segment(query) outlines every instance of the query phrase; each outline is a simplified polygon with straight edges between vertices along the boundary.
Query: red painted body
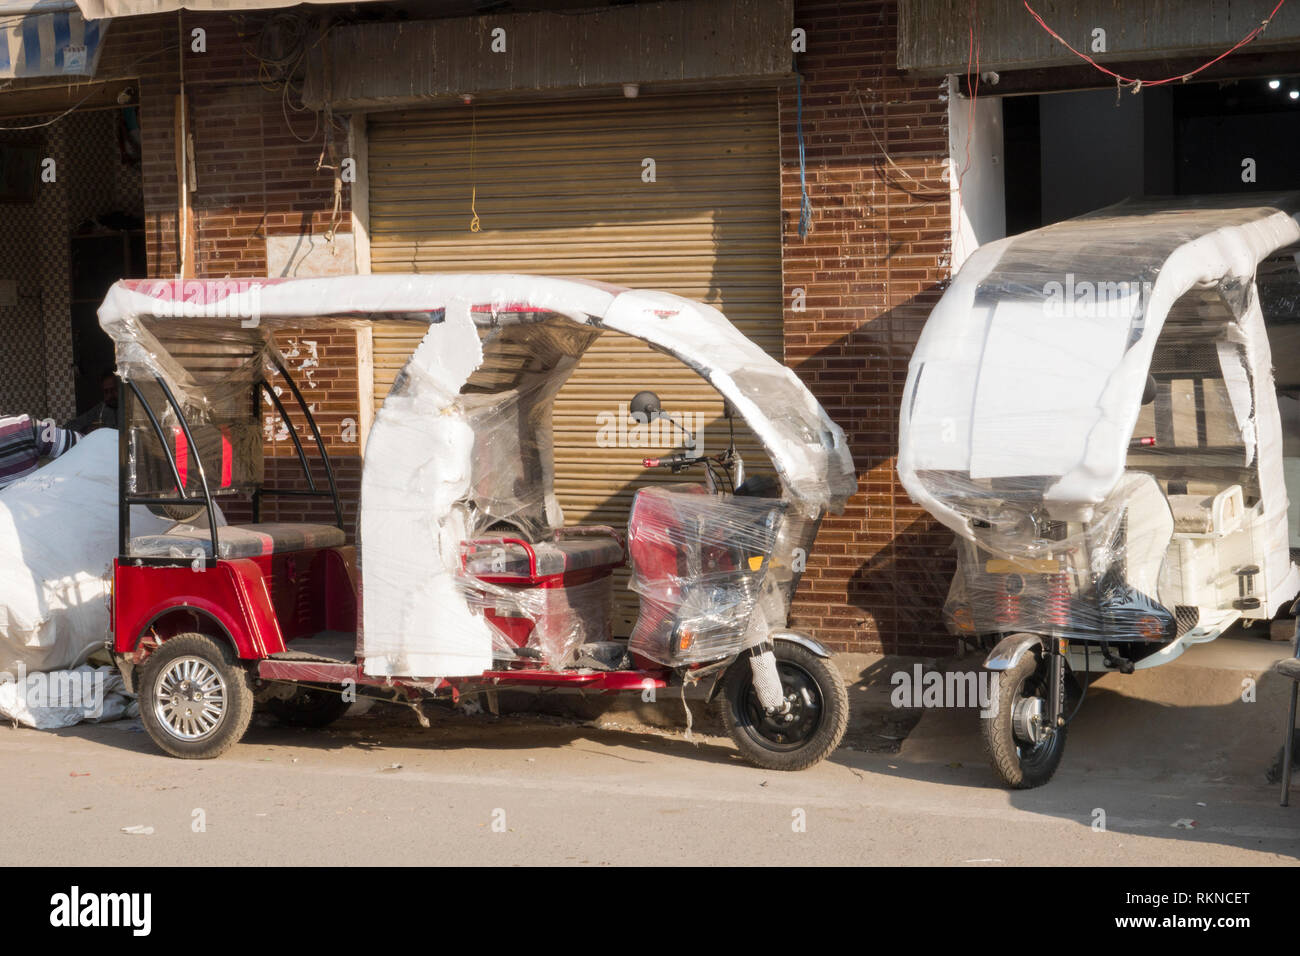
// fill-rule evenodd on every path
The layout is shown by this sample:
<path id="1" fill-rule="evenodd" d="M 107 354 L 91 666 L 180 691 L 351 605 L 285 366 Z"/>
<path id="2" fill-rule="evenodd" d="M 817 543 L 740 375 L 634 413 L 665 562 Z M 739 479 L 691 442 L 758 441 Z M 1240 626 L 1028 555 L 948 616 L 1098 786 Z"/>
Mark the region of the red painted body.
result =
<path id="1" fill-rule="evenodd" d="M 578 585 L 609 576 L 614 566 L 609 566 L 528 578 L 513 576 L 477 575 L 479 580 L 510 590 L 544 590 Z M 509 616 L 497 608 L 487 606 L 484 610 L 485 619 L 514 646 L 525 647 L 536 623 L 532 618 Z"/>
<path id="2" fill-rule="evenodd" d="M 261 679 L 395 687 L 408 686 L 413 697 L 423 692 L 454 694 L 483 686 L 575 687 L 606 693 L 667 687 L 668 670 L 654 666 L 646 670 L 603 672 L 553 671 L 530 661 L 521 661 L 517 667 L 458 678 L 389 678 L 364 675 L 361 661 L 349 662 L 278 660 L 270 656 L 288 650 L 292 641 L 325 631 L 355 632 L 357 621 L 357 581 L 353 546 L 218 561 L 212 566 L 196 572 L 189 563 L 164 566 L 115 561 L 112 615 L 115 652 L 139 663 L 159 643 L 177 634 L 198 631 L 228 640 L 239 658 L 257 662 L 257 674 Z M 611 571 L 607 567 L 563 574 L 540 575 L 522 586 L 547 588 L 581 583 Z M 495 617 L 491 622 L 509 636 L 513 627 L 520 645 L 525 644 L 533 621 Z M 485 579 L 502 585 L 521 586 L 520 578 Z M 310 650 L 310 639 L 292 646 L 294 650 Z"/>
<path id="3" fill-rule="evenodd" d="M 286 642 L 325 630 L 355 631 L 357 609 L 354 547 L 350 546 L 217 561 L 214 566 L 197 571 L 189 564 L 161 566 L 141 565 L 115 560 L 112 616 L 115 650 L 121 654 L 135 653 L 142 639 L 151 634 L 157 641 L 187 631 L 212 631 L 227 638 L 241 659 L 256 660 L 286 650 Z"/>

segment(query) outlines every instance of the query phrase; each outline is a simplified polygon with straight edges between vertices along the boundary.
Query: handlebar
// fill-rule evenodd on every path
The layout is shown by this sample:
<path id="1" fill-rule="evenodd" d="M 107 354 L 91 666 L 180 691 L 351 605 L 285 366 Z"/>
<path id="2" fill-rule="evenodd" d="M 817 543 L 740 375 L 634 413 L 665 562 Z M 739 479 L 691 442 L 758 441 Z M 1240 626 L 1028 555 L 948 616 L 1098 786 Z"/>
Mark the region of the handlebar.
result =
<path id="1" fill-rule="evenodd" d="M 676 470 L 709 460 L 707 456 L 687 456 L 680 453 L 660 458 L 644 458 L 642 462 L 644 468 L 668 467 Z"/>

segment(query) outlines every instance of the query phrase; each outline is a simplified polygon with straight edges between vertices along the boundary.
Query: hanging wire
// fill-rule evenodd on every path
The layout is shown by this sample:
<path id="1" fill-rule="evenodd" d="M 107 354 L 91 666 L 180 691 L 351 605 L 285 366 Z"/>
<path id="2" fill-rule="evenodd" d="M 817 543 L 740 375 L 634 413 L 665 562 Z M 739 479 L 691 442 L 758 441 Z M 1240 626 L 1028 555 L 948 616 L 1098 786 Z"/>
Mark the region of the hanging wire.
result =
<path id="1" fill-rule="evenodd" d="M 806 182 L 806 167 L 805 144 L 802 117 L 802 77 L 796 68 L 797 122 L 797 136 L 800 173 L 800 186 L 801 194 L 798 233 L 801 238 L 805 237 L 811 229 L 812 221 L 812 206 Z"/>
<path id="2" fill-rule="evenodd" d="M 1103 73 L 1116 79 L 1117 94 L 1123 87 L 1136 94 L 1145 86 L 1159 86 L 1179 82 L 1186 83 L 1194 76 L 1222 60 L 1262 35 L 1287 0 L 1279 0 L 1266 17 L 1234 45 L 1217 56 L 1188 72 L 1153 80 L 1147 80 L 1123 76 L 1098 63 L 1095 59 L 1071 46 L 1064 38 L 1047 24 L 1043 17 L 1038 14 L 1028 1 L 1024 0 L 1023 5 L 1040 27 L 1072 53 Z"/>
<path id="3" fill-rule="evenodd" d="M 98 93 L 102 92 L 101 84 L 92 80 L 87 84 L 90 88 L 87 94 L 67 109 L 49 119 L 34 123 L 14 126 L 8 125 L 0 125 L 0 131 L 6 132 L 13 131 L 26 131 L 49 127 L 70 115 Z M 169 53 L 174 47 L 170 45 L 143 55 L 127 64 L 123 69 L 124 75 L 129 75 L 136 67 L 153 58 Z M 69 88 L 74 89 L 81 84 L 70 84 Z"/>

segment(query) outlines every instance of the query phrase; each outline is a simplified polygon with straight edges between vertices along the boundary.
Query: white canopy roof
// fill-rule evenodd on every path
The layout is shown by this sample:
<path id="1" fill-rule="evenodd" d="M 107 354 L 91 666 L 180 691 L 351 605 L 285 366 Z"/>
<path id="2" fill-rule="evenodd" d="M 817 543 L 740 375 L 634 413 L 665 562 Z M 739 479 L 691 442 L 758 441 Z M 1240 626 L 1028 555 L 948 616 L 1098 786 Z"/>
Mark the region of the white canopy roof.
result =
<path id="1" fill-rule="evenodd" d="M 901 416 L 898 472 L 912 497 L 961 533 L 969 533 L 963 518 L 942 501 L 941 480 L 924 477 L 944 473 L 976 480 L 1037 476 L 1051 479 L 1043 500 L 1062 514 L 1102 502 L 1122 475 L 1155 346 L 1170 309 L 1190 290 L 1218 291 L 1206 320 L 1231 323 L 1251 362 L 1268 374 L 1268 345 L 1253 284 L 1256 265 L 1273 251 L 1300 241 L 1300 193 L 1125 202 L 1078 218 L 988 244 L 971 256 L 930 316 L 911 360 Z M 1252 413 L 1248 393 L 1233 400 L 1249 448 L 1278 431 L 1276 401 L 1257 375 L 1255 384 L 1269 393 Z M 1224 379 L 1244 378 L 1225 365 Z"/>

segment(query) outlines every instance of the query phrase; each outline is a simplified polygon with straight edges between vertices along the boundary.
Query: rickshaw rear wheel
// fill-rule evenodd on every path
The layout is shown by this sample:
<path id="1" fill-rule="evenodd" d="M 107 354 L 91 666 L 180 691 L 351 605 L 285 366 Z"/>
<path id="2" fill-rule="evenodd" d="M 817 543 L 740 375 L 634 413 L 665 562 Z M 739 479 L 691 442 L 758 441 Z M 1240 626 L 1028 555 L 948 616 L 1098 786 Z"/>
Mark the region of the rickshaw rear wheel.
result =
<path id="1" fill-rule="evenodd" d="M 1016 734 L 1017 704 L 1022 706 L 1040 697 L 1042 714 L 1047 712 L 1047 693 L 1048 663 L 1035 653 L 1025 653 L 1019 662 L 1007 671 L 1000 672 L 997 683 L 996 708 L 991 716 L 980 718 L 982 738 L 992 766 L 1006 786 L 1015 789 L 1030 789 L 1047 783 L 1060 765 L 1067 738 L 1067 726 L 1059 727 L 1039 743 L 1033 744 L 1021 740 Z"/>
<path id="2" fill-rule="evenodd" d="M 266 711 L 287 726 L 313 728 L 323 728 L 342 717 L 352 704 L 344 700 L 340 692 L 325 685 L 303 684 L 298 687 L 293 696 L 287 699 L 273 699 L 266 702 Z"/>
<path id="3" fill-rule="evenodd" d="M 783 771 L 803 770 L 822 760 L 838 747 L 847 729 L 849 709 L 847 690 L 833 663 L 796 644 L 777 640 L 774 648 L 783 694 L 792 705 L 791 713 L 778 717 L 769 717 L 758 702 L 748 658 L 742 656 L 733 663 L 723 678 L 723 718 L 728 734 L 741 752 L 749 761 L 764 769 Z"/>
<path id="4" fill-rule="evenodd" d="M 210 759 L 221 755 L 241 739 L 248 728 L 253 714 L 254 694 L 249 674 L 225 645 L 211 637 L 197 633 L 186 633 L 168 639 L 144 662 L 139 685 L 139 698 L 142 723 L 153 741 L 165 752 L 176 757 L 190 759 Z"/>

